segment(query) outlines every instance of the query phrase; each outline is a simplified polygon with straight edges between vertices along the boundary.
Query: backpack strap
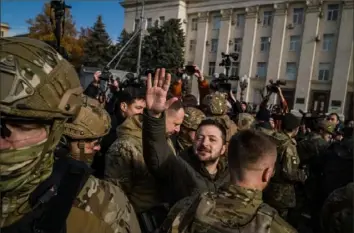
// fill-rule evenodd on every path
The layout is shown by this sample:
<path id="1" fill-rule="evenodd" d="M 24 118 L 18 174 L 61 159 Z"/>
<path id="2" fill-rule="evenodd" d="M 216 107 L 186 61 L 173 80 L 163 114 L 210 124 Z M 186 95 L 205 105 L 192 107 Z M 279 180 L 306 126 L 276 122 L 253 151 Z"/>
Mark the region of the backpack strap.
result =
<path id="1" fill-rule="evenodd" d="M 46 204 L 46 208 L 42 216 L 35 224 L 34 229 L 36 233 L 54 233 L 65 232 L 66 220 L 72 207 L 72 205 L 76 197 L 89 177 L 92 171 L 84 162 L 74 160 L 74 159 L 68 157 L 64 159 L 68 166 L 60 167 L 61 171 L 62 176 L 60 179 L 60 184 L 58 187 L 56 194 L 50 197 L 50 201 Z"/>

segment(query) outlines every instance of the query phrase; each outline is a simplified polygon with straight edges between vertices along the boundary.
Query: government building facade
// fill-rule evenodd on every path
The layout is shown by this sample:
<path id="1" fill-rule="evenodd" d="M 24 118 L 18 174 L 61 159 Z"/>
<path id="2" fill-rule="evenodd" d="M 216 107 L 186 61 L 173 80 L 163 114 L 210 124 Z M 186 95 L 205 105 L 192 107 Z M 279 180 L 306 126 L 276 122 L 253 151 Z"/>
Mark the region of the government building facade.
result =
<path id="1" fill-rule="evenodd" d="M 146 29 L 156 24 L 160 25 L 170 18 L 180 18 L 186 35 L 185 50 L 185 62 L 198 65 L 205 75 L 210 77 L 215 73 L 224 72 L 224 67 L 219 66 L 222 60 L 221 52 L 228 53 L 239 53 L 239 59 L 233 60 L 230 72 L 232 76 L 247 77 L 248 85 L 245 91 L 245 100 L 250 103 L 259 104 L 261 100 L 261 91 L 270 80 L 286 80 L 286 85 L 282 87 L 284 95 L 288 101 L 291 108 L 306 111 L 335 112 L 345 115 L 347 119 L 353 116 L 353 1 L 327 1 L 315 0 L 311 1 L 279 0 L 169 0 L 163 1 L 145 0 L 145 7 L 143 24 Z M 137 0 L 127 0 L 120 3 L 125 9 L 125 17 L 124 28 L 129 32 L 133 31 L 139 25 L 140 19 L 141 6 Z"/>

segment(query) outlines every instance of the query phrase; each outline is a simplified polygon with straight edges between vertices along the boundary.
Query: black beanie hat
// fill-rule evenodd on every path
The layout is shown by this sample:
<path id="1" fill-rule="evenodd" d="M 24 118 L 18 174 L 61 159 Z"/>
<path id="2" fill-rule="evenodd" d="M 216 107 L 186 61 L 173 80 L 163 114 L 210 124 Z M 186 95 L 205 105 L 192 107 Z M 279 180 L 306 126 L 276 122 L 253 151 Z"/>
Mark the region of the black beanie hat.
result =
<path id="1" fill-rule="evenodd" d="M 301 120 L 301 119 L 290 113 L 286 113 L 283 117 L 282 122 L 282 129 L 290 132 L 291 131 L 295 129 L 300 126 Z"/>

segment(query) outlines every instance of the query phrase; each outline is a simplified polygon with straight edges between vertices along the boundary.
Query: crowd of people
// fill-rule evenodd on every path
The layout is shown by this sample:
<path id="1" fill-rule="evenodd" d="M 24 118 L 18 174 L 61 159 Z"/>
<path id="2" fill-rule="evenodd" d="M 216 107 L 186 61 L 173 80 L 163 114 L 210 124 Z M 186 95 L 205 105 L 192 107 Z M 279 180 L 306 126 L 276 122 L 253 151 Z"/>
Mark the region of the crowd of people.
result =
<path id="1" fill-rule="evenodd" d="M 280 106 L 275 113 L 266 108 L 271 93 L 267 93 L 256 114 L 250 113 L 247 103 L 237 100 L 233 92 L 227 93 L 219 91 L 217 85 L 208 82 L 196 65 L 193 76 L 198 79 L 199 100 L 189 92 L 181 92 L 187 84 L 178 80 L 171 81 L 171 74 L 161 67 L 147 77 L 146 85 L 121 87 L 118 81 L 110 81 L 111 98 L 107 99 L 100 91 L 100 72 L 96 72 L 90 85 L 84 91 L 73 66 L 47 44 L 37 40 L 26 38 L 1 38 L 0 62 L 1 98 L 0 104 L 1 120 L 0 162 L 1 174 L 1 232 L 72 233 L 80 232 L 153 233 L 175 232 L 194 233 L 238 232 L 251 233 L 345 233 L 353 232 L 353 121 L 342 122 L 336 113 L 316 119 L 310 124 L 290 112 L 280 87 L 275 87 Z"/>

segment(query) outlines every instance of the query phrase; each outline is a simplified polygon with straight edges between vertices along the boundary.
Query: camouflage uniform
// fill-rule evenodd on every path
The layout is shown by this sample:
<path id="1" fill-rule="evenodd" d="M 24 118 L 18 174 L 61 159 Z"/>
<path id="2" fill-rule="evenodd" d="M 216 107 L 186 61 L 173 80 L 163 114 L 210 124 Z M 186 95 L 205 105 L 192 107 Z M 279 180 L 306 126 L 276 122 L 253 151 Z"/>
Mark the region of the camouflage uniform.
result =
<path id="1" fill-rule="evenodd" d="M 228 115 L 226 115 L 228 108 L 225 96 L 224 94 L 215 92 L 217 93 L 210 94 L 205 97 L 203 101 L 203 105 L 206 106 L 206 115 L 222 124 L 224 127 L 226 131 L 226 141 L 228 142 L 232 136 L 236 133 L 237 133 L 237 127 L 235 123 L 230 119 Z"/>
<path id="2" fill-rule="evenodd" d="M 354 183 L 349 183 L 349 184 L 341 188 L 335 190 L 328 198 L 325 203 L 323 207 L 321 216 L 322 228 L 322 233 L 340 233 L 353 232 L 353 212 L 354 206 L 353 202 L 354 190 Z"/>
<path id="3" fill-rule="evenodd" d="M 288 209 L 296 207 L 296 200 L 294 182 L 304 182 L 306 178 L 305 171 L 299 168 L 300 160 L 296 148 L 296 141 L 286 134 L 282 132 L 280 133 L 275 133 L 273 137 L 277 145 L 277 153 L 278 153 L 276 165 L 276 169 L 275 174 L 265 192 L 265 201 L 269 204 L 277 209 L 280 213 L 282 217 L 286 217 Z"/>
<path id="4" fill-rule="evenodd" d="M 105 178 L 115 183 L 120 183 L 126 193 L 131 201 L 135 209 L 139 213 L 145 211 L 155 206 L 160 203 L 157 186 L 155 178 L 151 175 L 146 166 L 143 155 L 142 146 L 142 118 L 141 114 L 127 119 L 117 128 L 117 138 L 106 154 L 106 161 Z"/>
<path id="5" fill-rule="evenodd" d="M 185 116 L 183 120 L 182 127 L 177 139 L 177 142 L 179 149 L 180 152 L 186 149 L 191 146 L 192 146 L 192 142 L 193 143 L 188 134 L 188 132 L 192 131 L 196 131 L 199 125 L 205 118 L 205 114 L 200 110 L 196 108 L 192 107 L 189 107 L 185 108 Z"/>
<path id="6" fill-rule="evenodd" d="M 139 224 L 133 207 L 120 187 L 109 182 L 100 180 L 92 176 L 87 181 L 73 204 L 73 206 L 67 219 L 67 233 L 84 232 L 90 232 L 94 233 L 101 232 L 124 233 L 139 233 L 141 232 Z"/>
<path id="7" fill-rule="evenodd" d="M 183 199 L 174 205 L 162 226 L 160 232 L 183 233 L 196 233 L 200 232 L 207 233 L 229 233 L 233 232 L 248 233 L 250 232 L 255 233 L 295 233 L 296 231 L 278 215 L 277 211 L 262 201 L 262 192 L 256 190 L 248 189 L 233 185 L 229 185 L 222 188 L 216 193 L 205 193 Z"/>
<path id="8" fill-rule="evenodd" d="M 36 208 L 37 204 L 46 206 L 49 200 L 48 206 L 59 197 L 61 184 L 59 186 L 59 194 L 41 203 L 33 203 L 32 194 L 47 181 L 51 182 L 53 167 L 58 162 L 53 160 L 53 154 L 64 130 L 64 123 L 70 118 L 75 117 L 82 104 L 82 89 L 77 75 L 73 67 L 52 48 L 43 42 L 27 38 L 0 38 L 1 50 L 0 49 L 1 93 L 0 111 L 2 123 L 5 131 L 7 121 L 14 121 L 18 124 L 29 121 L 33 123 L 44 124 L 48 135 L 47 140 L 38 144 L 24 148 L 1 151 L 0 156 L 1 177 L 0 181 L 1 193 L 1 227 L 3 232 L 20 229 L 24 227 L 30 232 L 35 231 L 37 222 L 47 216 L 36 215 L 37 211 L 44 208 Z M 78 200 L 72 207 L 66 225 L 66 232 L 129 232 L 129 225 L 133 232 L 140 232 L 138 224 L 134 219 L 134 213 L 126 198 L 122 198 L 118 195 L 124 195 L 118 187 L 95 179 L 90 176 L 77 196 Z M 50 189 L 41 191 L 50 192 L 54 186 Z M 84 163 L 78 162 L 86 167 Z"/>

